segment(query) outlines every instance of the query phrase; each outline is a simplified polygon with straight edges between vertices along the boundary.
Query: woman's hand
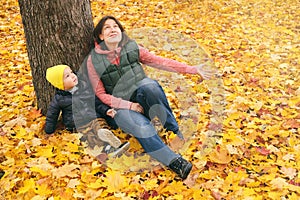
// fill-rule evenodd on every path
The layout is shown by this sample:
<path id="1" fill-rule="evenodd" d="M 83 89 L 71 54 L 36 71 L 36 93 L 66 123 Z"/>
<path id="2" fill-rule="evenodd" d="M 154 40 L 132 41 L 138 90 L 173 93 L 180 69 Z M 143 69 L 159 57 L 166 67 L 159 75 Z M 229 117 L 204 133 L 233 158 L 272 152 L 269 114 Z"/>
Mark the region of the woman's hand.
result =
<path id="1" fill-rule="evenodd" d="M 215 70 L 208 69 L 204 69 L 205 64 L 201 64 L 197 66 L 195 67 L 197 67 L 197 71 L 200 76 L 201 76 L 203 80 L 207 80 L 211 78 L 215 72 L 213 71 Z"/>
<path id="2" fill-rule="evenodd" d="M 114 118 L 114 117 L 117 112 L 117 111 L 113 109 L 108 109 L 110 110 L 107 110 L 106 114 L 112 118 Z"/>
<path id="3" fill-rule="evenodd" d="M 132 110 L 143 114 L 144 112 L 143 107 L 138 103 L 132 103 L 130 107 L 130 110 Z"/>

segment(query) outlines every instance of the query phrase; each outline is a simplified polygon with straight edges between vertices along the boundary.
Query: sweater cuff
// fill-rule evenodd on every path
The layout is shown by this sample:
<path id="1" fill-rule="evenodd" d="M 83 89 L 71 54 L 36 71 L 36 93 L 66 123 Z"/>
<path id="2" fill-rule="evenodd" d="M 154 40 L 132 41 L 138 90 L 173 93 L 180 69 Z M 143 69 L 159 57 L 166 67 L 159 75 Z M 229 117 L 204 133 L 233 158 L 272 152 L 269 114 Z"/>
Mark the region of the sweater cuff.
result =
<path id="1" fill-rule="evenodd" d="M 112 108 L 108 107 L 105 109 L 105 114 L 104 112 L 105 116 L 108 116 L 107 113 L 108 110 Z"/>
<path id="2" fill-rule="evenodd" d="M 197 74 L 198 73 L 197 66 L 193 66 L 190 68 L 188 68 L 187 73 L 192 74 Z"/>
<path id="3" fill-rule="evenodd" d="M 118 107 L 121 108 L 126 109 L 130 109 L 130 108 L 132 104 L 132 102 L 124 100 L 121 100 Z"/>

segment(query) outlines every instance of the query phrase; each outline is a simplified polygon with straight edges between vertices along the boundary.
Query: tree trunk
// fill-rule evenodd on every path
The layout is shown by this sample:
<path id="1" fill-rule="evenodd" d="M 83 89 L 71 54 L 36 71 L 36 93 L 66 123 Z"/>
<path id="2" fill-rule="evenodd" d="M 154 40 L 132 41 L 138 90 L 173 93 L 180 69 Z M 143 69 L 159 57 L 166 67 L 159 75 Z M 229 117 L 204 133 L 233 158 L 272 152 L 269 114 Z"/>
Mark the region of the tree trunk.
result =
<path id="1" fill-rule="evenodd" d="M 33 83 L 36 94 L 38 107 L 42 112 L 45 115 L 47 111 L 48 105 L 51 100 L 54 93 L 54 89 L 47 81 L 45 77 L 46 69 L 57 64 L 65 64 L 70 66 L 75 71 L 79 70 L 80 65 L 89 51 L 93 42 L 93 38 L 92 34 L 93 28 L 93 23 L 91 9 L 89 0 L 18 0 L 26 39 L 27 52 L 32 73 Z"/>

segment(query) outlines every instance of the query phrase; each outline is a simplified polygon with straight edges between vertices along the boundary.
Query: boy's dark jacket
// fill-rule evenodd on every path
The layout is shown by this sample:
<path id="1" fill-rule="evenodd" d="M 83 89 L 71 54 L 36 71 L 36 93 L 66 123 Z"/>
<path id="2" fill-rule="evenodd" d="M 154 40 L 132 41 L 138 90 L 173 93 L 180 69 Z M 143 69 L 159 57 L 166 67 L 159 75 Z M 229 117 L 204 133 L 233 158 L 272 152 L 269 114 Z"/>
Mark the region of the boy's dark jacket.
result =
<path id="1" fill-rule="evenodd" d="M 73 92 L 73 94 L 68 91 L 65 91 L 57 89 L 55 95 L 48 108 L 46 119 L 45 131 L 48 135 L 54 132 L 57 126 L 58 120 L 60 113 L 62 113 L 62 121 L 66 127 L 67 130 L 73 130 L 88 123 L 93 120 L 97 118 L 106 116 L 106 112 L 110 107 L 100 101 L 95 95 L 89 82 L 84 75 L 78 72 L 78 82 L 76 91 Z"/>

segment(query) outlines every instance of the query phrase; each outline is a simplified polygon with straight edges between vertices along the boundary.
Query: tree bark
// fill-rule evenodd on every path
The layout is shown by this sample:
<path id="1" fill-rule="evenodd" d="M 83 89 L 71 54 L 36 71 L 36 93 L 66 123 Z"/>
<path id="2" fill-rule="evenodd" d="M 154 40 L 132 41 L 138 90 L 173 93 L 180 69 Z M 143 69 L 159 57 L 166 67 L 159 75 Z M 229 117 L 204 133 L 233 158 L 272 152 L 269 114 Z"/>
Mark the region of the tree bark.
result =
<path id="1" fill-rule="evenodd" d="M 26 44 L 29 61 L 32 73 L 33 83 L 37 99 L 37 105 L 44 115 L 46 114 L 49 102 L 50 102 L 54 93 L 54 89 L 47 81 L 45 77 L 46 69 L 57 64 L 65 64 L 70 66 L 75 71 L 79 70 L 80 65 L 90 50 L 93 40 L 92 32 L 93 30 L 93 23 L 91 9 L 89 0 L 18 0 L 26 39 Z"/>

